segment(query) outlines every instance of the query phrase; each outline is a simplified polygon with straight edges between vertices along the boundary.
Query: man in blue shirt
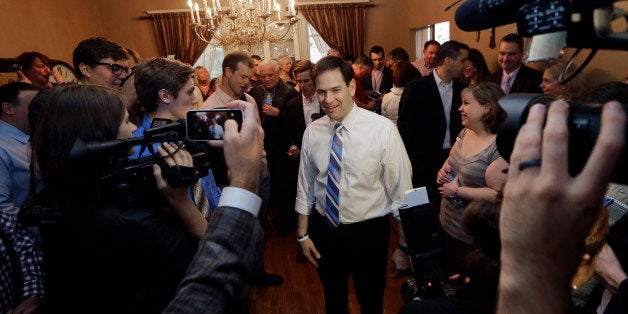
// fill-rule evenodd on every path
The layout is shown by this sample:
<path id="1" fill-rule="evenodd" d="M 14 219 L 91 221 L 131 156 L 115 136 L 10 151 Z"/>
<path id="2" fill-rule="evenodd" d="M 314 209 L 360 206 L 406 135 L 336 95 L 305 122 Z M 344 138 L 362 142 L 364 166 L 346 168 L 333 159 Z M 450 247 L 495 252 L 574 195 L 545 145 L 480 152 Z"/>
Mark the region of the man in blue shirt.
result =
<path id="1" fill-rule="evenodd" d="M 170 60 L 163 58 L 154 58 L 137 64 L 135 74 L 135 83 L 138 99 L 146 111 L 141 124 L 133 134 L 138 137 L 144 135 L 144 131 L 151 128 L 155 119 L 163 119 L 171 121 L 178 121 L 186 118 L 186 113 L 194 108 L 197 102 L 194 92 L 194 82 L 192 76 L 194 72 L 192 67 L 177 60 Z M 208 209 L 214 210 L 217 206 L 221 191 L 216 185 L 211 169 L 209 174 L 200 180 L 210 208 L 203 208 L 204 200 L 195 198 L 196 205 L 200 207 L 204 215 L 208 216 Z M 142 153 L 137 147 L 134 153 L 130 158 L 135 159 L 148 156 L 150 152 L 146 148 Z M 153 147 L 155 152 L 161 143 L 154 143 Z"/>
<path id="2" fill-rule="evenodd" d="M 0 103 L 2 107 L 0 114 L 0 265 L 0 312 L 4 313 L 11 309 L 17 312 L 34 310 L 38 307 L 44 294 L 41 252 L 34 239 L 17 224 L 17 214 L 28 196 L 30 189 L 30 175 L 31 149 L 29 139 L 31 130 L 28 120 L 28 108 L 31 101 L 38 92 L 37 88 L 28 83 L 16 82 L 0 86 Z"/>

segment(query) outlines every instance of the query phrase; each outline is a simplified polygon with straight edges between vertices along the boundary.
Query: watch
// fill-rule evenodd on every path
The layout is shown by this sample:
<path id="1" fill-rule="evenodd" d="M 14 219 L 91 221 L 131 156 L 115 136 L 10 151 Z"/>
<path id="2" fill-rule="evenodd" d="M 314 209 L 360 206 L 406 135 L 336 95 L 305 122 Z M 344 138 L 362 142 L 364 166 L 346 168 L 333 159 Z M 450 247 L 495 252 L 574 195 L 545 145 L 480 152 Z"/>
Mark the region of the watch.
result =
<path id="1" fill-rule="evenodd" d="M 54 60 L 50 59 L 50 70 L 56 70 L 61 73 L 61 74 L 64 79 L 65 83 L 75 83 L 79 81 L 77 77 L 76 72 L 72 66 L 65 62 L 60 60 Z M 49 80 L 54 83 L 57 83 L 52 75 L 51 75 Z"/>

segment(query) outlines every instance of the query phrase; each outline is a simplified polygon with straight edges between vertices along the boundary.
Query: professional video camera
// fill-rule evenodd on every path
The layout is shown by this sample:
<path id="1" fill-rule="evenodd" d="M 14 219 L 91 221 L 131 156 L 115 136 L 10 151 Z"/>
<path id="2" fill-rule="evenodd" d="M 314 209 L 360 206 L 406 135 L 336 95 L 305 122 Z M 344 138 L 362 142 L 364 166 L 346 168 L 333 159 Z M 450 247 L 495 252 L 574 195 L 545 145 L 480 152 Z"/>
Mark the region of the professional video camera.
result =
<path id="1" fill-rule="evenodd" d="M 149 205 L 160 199 L 155 183 L 152 167 L 156 162 L 162 169 L 162 175 L 169 185 L 176 187 L 188 186 L 194 184 L 200 178 L 207 175 L 210 168 L 210 157 L 211 151 L 207 142 L 195 141 L 189 141 L 186 137 L 186 123 L 184 119 L 145 130 L 142 137 L 138 137 L 122 140 L 115 140 L 85 143 L 80 140 L 76 141 L 70 153 L 70 158 L 77 161 L 100 156 L 107 156 L 112 162 L 110 166 L 102 172 L 102 176 L 98 179 L 98 186 L 122 203 Z M 62 215 L 62 211 L 49 202 L 45 189 L 29 199 L 21 209 L 19 219 L 24 226 L 35 226 L 55 224 Z M 184 147 L 192 155 L 194 167 L 177 166 L 168 166 L 160 155 L 155 152 L 154 145 L 164 142 L 171 142 L 180 143 L 180 149 Z M 135 159 L 129 159 L 129 151 L 134 147 L 140 149 L 140 157 L 145 149 L 151 154 L 146 157 Z"/>
<path id="2" fill-rule="evenodd" d="M 628 13 L 614 5 L 619 0 L 604 0 L 600 1 L 586 0 L 468 0 L 457 9 L 455 16 L 456 23 L 459 28 L 466 31 L 476 31 L 516 22 L 519 35 L 526 37 L 533 37 L 528 51 L 528 61 L 545 61 L 560 58 L 565 47 L 578 48 L 566 64 L 571 64 L 583 47 L 592 49 L 586 60 L 568 77 L 564 77 L 567 65 L 559 77 L 562 85 L 580 73 L 591 60 L 598 49 L 628 50 L 628 30 L 613 32 L 611 24 L 616 18 L 624 17 L 628 22 Z M 589 155 L 599 132 L 601 107 L 584 104 L 572 103 L 570 107 L 569 128 L 570 126 L 569 167 L 572 176 L 581 170 Z M 501 126 L 497 136 L 497 146 L 501 155 L 508 161 L 518 129 L 525 121 L 530 106 L 536 103 L 548 104 L 555 99 L 546 95 L 522 94 L 511 94 L 500 99 L 500 104 L 507 112 L 508 118 Z M 628 183 L 626 163 L 619 161 L 612 182 Z M 628 155 L 624 152 L 620 160 L 624 160 Z"/>
<path id="3" fill-rule="evenodd" d="M 171 186 L 178 187 L 194 184 L 199 178 L 207 175 L 209 168 L 209 146 L 206 142 L 190 141 L 186 138 L 186 120 L 169 123 L 145 130 L 142 137 L 138 137 L 122 140 L 115 140 L 99 142 L 84 143 L 78 139 L 74 145 L 69 157 L 77 160 L 99 154 L 110 154 L 117 158 L 110 168 L 103 175 L 100 179 L 105 180 L 116 177 L 125 179 L 135 177 L 139 175 L 152 177 L 152 165 L 157 162 L 162 168 L 162 175 Z M 167 167 L 162 157 L 155 152 L 154 145 L 164 142 L 182 142 L 184 147 L 192 154 L 194 167 L 175 166 Z M 128 159 L 128 151 L 134 147 L 139 147 L 139 157 L 146 150 L 150 151 L 150 156 L 132 160 Z"/>
<path id="4" fill-rule="evenodd" d="M 434 211 L 429 203 L 410 207 L 403 207 L 399 209 L 400 217 L 407 244 L 407 248 L 402 248 L 410 258 L 412 268 L 412 272 L 404 283 L 401 288 L 401 295 L 404 301 L 429 299 L 452 294 L 453 292 L 447 282 L 448 279 L 444 271 L 443 266 L 440 231 L 437 224 Z"/>

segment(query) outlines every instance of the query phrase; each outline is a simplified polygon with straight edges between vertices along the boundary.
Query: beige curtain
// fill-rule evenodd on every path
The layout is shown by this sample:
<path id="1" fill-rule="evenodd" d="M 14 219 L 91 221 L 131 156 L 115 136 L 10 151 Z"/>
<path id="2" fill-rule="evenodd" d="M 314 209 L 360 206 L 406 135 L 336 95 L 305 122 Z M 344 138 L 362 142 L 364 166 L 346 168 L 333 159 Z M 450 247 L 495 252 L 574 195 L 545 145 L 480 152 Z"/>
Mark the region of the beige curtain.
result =
<path id="1" fill-rule="evenodd" d="M 193 65 L 203 52 L 207 45 L 196 36 L 194 30 L 191 25 L 190 14 L 183 12 L 175 13 L 160 13 L 151 15 L 159 52 L 161 56 L 175 55 L 175 58 L 183 62 Z"/>
<path id="2" fill-rule="evenodd" d="M 364 23 L 367 4 L 332 4 L 306 5 L 296 6 L 300 12 L 316 30 L 331 48 L 335 48 L 345 55 L 350 55 L 357 57 L 364 53 Z"/>

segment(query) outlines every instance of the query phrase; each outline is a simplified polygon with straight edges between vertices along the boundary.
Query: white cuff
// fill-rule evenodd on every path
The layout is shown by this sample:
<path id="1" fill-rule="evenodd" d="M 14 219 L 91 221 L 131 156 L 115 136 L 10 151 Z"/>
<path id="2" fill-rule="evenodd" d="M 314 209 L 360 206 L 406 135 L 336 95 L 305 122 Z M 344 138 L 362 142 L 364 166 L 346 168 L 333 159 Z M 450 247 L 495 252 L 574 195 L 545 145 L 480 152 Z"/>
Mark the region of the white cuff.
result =
<path id="1" fill-rule="evenodd" d="M 241 188 L 233 187 L 225 187 L 222 191 L 218 206 L 223 206 L 234 207 L 248 212 L 252 214 L 257 218 L 259 211 L 262 201 L 257 195 L 247 190 Z"/>

